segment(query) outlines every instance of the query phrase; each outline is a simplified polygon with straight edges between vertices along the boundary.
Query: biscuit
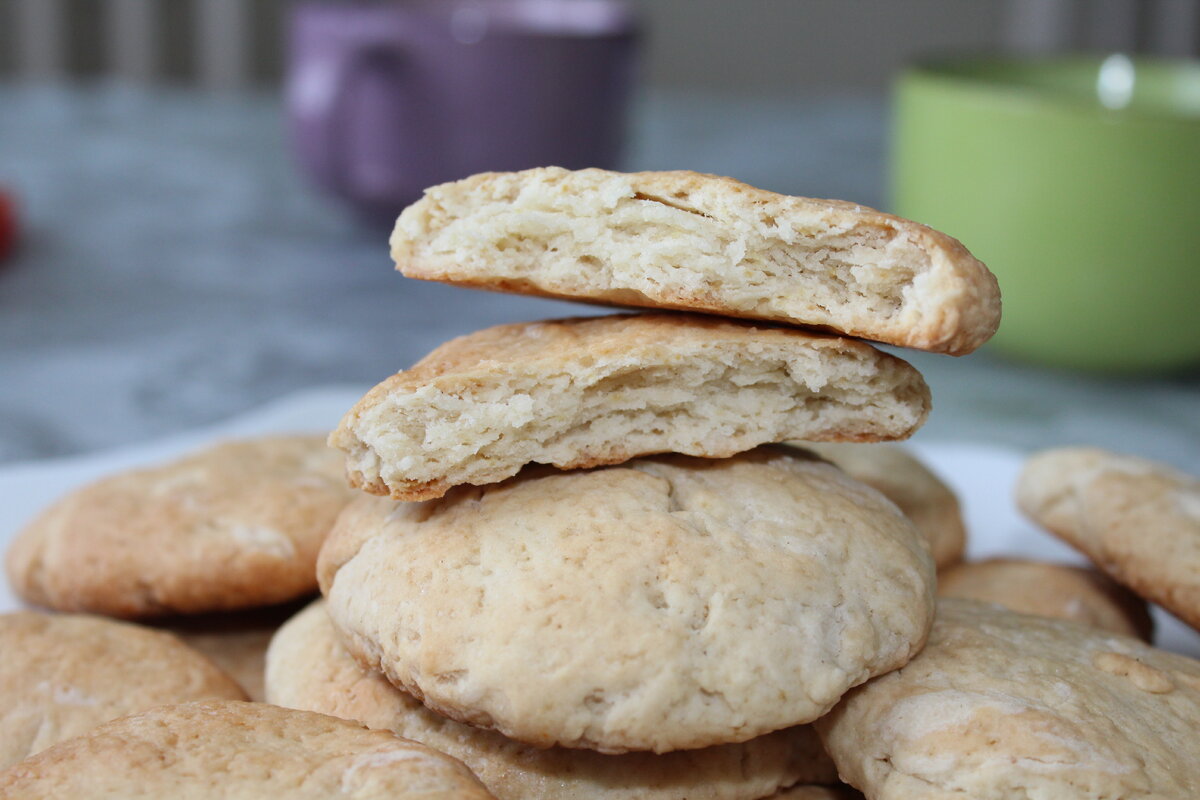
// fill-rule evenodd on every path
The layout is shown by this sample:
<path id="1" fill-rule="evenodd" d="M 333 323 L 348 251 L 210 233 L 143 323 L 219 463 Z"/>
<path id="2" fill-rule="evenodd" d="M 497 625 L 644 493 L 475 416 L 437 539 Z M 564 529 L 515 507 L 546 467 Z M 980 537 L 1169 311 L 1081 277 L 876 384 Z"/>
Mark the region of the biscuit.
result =
<path id="1" fill-rule="evenodd" d="M 863 800 L 862 795 L 852 789 L 842 786 L 798 785 L 782 791 L 772 796 L 773 800 Z"/>
<path id="2" fill-rule="evenodd" d="M 1200 741 L 1196 727 L 1200 714 L 1200 661 L 1154 649 L 1137 640 L 1065 621 L 1018 614 L 973 600 L 942 599 L 927 647 L 901 670 L 879 678 L 853 691 L 816 726 L 842 777 L 873 800 L 1011 800 L 1015 798 L 1191 798 L 1200 795 Z"/>
<path id="3" fill-rule="evenodd" d="M 1091 448 L 1062 448 L 1039 453 L 1027 462 L 1017 482 L 1017 504 L 1029 517 L 1089 557 L 1098 568 L 1145 599 L 1159 604 L 1200 631 L 1200 480 L 1153 461 Z"/>
<path id="4" fill-rule="evenodd" d="M 912 520 L 928 541 L 935 562 L 940 570 L 961 561 L 966 545 L 966 531 L 959 503 L 955 494 L 942 480 L 906 449 L 886 444 L 830 443 L 796 442 L 797 446 L 805 447 L 844 470 L 852 477 L 875 488 L 895 503 Z"/>
<path id="5" fill-rule="evenodd" d="M 341 644 L 322 604 L 318 601 L 284 625 L 272 641 L 269 654 L 268 689 L 270 703 L 314 711 L 357 721 L 371 728 L 388 730 L 463 760 L 499 800 L 556 800 L 585 797 L 594 800 L 756 800 L 797 781 L 836 782 L 836 775 L 811 726 L 799 726 L 752 739 L 744 743 L 662 754 L 642 753 L 607 755 L 587 750 L 560 748 L 541 749 L 505 738 L 499 733 L 458 723 L 439 716 L 377 674 L 363 670 Z"/>
<path id="6" fill-rule="evenodd" d="M 906 347 L 960 355 L 972 351 L 992 336 L 1000 322 L 1000 293 L 995 277 L 955 239 L 925 226 L 852 203 L 785 196 L 753 188 L 732 179 L 689 172 L 618 173 L 592 169 L 573 172 L 551 167 L 512 173 L 488 173 L 434 187 L 401 214 L 391 239 L 392 256 L 405 276 L 486 289 L 611 304 L 686 310 L 812 326 Z"/>
<path id="7" fill-rule="evenodd" d="M 583 747 L 613 754 L 637 749 L 661 752 L 738 742 L 816 719 L 850 687 L 902 665 L 923 645 L 932 612 L 934 566 L 918 531 L 885 497 L 804 451 L 773 445 L 717 461 L 675 455 L 635 460 L 623 466 L 571 472 L 532 468 L 498 486 L 456 488 L 439 500 L 404 504 L 365 495 L 345 509 L 320 555 L 318 574 L 331 616 L 351 654 L 443 715 L 539 746 Z"/>
<path id="8" fill-rule="evenodd" d="M 531 461 L 571 469 L 618 463 L 637 456 L 666 452 L 721 458 L 782 439 L 867 440 L 906 438 L 922 424 L 931 406 L 928 389 L 918 372 L 902 361 L 859 342 L 785 328 L 765 327 L 692 315 L 658 313 L 497 326 L 444 344 L 411 369 L 389 378 L 366 395 L 344 418 L 329 443 L 345 451 L 350 482 L 371 492 L 406 500 L 433 499 L 459 484 L 490 484 L 510 477 Z"/>
<path id="9" fill-rule="evenodd" d="M 176 635 L 188 645 L 207 656 L 242 686 L 250 700 L 261 702 L 265 700 L 264 672 L 266 651 L 275 632 L 303 606 L 294 603 L 286 605 L 235 612 L 179 617 L 160 622 L 163 627 Z"/>
<path id="10" fill-rule="evenodd" d="M 317 552 L 336 515 L 353 494 L 345 485 L 339 456 L 314 435 L 227 442 L 169 464 L 114 475 L 72 492 L 42 513 L 20 533 L 8 552 L 7 569 L 13 589 L 30 603 L 65 611 L 87 611 L 130 619 L 236 609 L 275 604 L 305 596 L 315 590 L 314 567 Z"/>
<path id="11" fill-rule="evenodd" d="M 163 704 L 205 699 L 243 699 L 245 695 L 232 679 L 205 657 L 182 643 L 174 636 L 127 623 L 81 615 L 54 615 L 37 612 L 17 612 L 0 616 L 0 769 L 43 749 L 117 717 Z"/>
<path id="12" fill-rule="evenodd" d="M 1016 612 L 1068 620 L 1147 641 L 1152 639 L 1153 623 L 1145 602 L 1098 571 L 1088 568 L 1015 559 L 996 559 L 958 565 L 939 573 L 937 591 L 940 596 L 972 599 L 999 605 Z"/>
<path id="13" fill-rule="evenodd" d="M 0 799 L 71 798 L 246 798 L 284 797 L 290 800 L 325 800 L 332 797 L 369 799 L 486 800 L 491 797 L 469 770 L 455 759 L 384 731 L 371 731 L 347 721 L 320 714 L 239 701 L 211 701 L 161 707 L 115 720 L 53 747 L 0 773 Z"/>

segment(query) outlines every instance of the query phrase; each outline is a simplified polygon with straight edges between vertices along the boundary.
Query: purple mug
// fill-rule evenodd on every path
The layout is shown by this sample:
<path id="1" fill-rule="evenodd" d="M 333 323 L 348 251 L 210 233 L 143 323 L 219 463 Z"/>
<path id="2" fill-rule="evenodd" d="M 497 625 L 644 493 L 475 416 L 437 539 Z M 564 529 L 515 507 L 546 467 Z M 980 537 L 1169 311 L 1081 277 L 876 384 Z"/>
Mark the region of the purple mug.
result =
<path id="1" fill-rule="evenodd" d="M 344 199 L 367 218 L 390 221 L 428 186 L 485 171 L 506 171 L 546 165 L 615 168 L 620 153 L 633 74 L 637 27 L 631 10 L 619 0 L 432 0 L 412 3 L 301 3 L 292 12 L 286 97 L 291 138 L 300 164 L 324 189 Z"/>

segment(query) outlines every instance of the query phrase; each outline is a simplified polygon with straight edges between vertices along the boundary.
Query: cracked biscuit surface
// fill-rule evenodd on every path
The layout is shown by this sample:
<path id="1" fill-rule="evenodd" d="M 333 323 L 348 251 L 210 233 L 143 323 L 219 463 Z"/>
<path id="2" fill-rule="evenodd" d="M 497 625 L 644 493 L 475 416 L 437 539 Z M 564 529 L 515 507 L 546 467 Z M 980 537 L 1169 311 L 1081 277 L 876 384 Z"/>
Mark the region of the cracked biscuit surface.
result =
<path id="1" fill-rule="evenodd" d="M 572 319 L 498 326 L 447 342 L 413 367 L 380 383 L 347 413 L 329 441 L 345 452 L 350 482 L 371 492 L 407 501 L 437 498 L 454 485 L 496 483 L 533 462 L 571 469 L 618 463 L 643 455 L 668 452 L 707 457 L 727 457 L 765 443 L 790 439 L 869 441 L 907 437 L 923 423 L 930 409 L 929 391 L 919 373 L 907 363 L 860 342 L 801 331 L 681 314 L 661 313 Z"/>
<path id="2" fill-rule="evenodd" d="M 405 276 L 479 288 L 621 305 L 687 310 L 818 327 L 891 344 L 958 355 L 972 351 L 996 332 L 1000 317 L 1000 293 L 995 277 L 955 239 L 919 224 L 852 203 L 772 194 L 728 178 L 682 171 L 626 174 L 593 169 L 572 172 L 551 166 L 514 173 L 486 173 L 427 189 L 424 198 L 402 212 L 391 238 L 392 256 Z"/>
<path id="3" fill-rule="evenodd" d="M 83 615 L 56 615 L 37 612 L 16 612 L 0 616 L 0 768 L 6 767 L 63 740 L 82 733 L 108 720 L 163 704 L 205 699 L 244 699 L 244 693 L 234 680 L 200 653 L 188 647 L 172 635 L 128 623 Z"/>
<path id="4" fill-rule="evenodd" d="M 828 464 L 792 448 L 772 445 L 719 461 L 673 455 L 635 460 L 624 466 L 564 473 L 537 467 L 494 487 L 457 488 L 438 500 L 406 504 L 364 496 L 345 510 L 321 553 L 317 571 L 333 622 L 353 655 L 446 716 L 540 746 L 583 747 L 613 753 L 635 750 L 667 751 L 738 742 L 815 719 L 826 712 L 848 688 L 904 664 L 923 644 L 932 614 L 933 564 L 920 534 L 889 500 Z"/>
<path id="5" fill-rule="evenodd" d="M 294 800 L 325 800 L 333 797 L 364 800 L 486 800 L 493 798 L 462 763 L 450 757 L 387 732 L 368 730 L 354 723 L 321 714 L 237 701 L 208 701 L 160 707 L 115 720 L 55 746 L 0 773 L 0 798 L 15 800 L 117 798 L 157 798 L 255 800 L 274 796 Z"/>
<path id="6" fill-rule="evenodd" d="M 373 728 L 389 730 L 463 760 L 499 800 L 565 800 L 570 797 L 597 800 L 756 800 L 794 782 L 836 782 L 836 772 L 810 726 L 798 726 L 736 744 L 662 754 L 642 753 L 608 755 L 586 750 L 555 747 L 542 749 L 506 738 L 497 732 L 459 723 L 436 714 L 378 674 L 363 669 L 341 644 L 322 603 L 318 601 L 284 625 L 271 644 L 268 662 L 268 689 L 270 702 L 354 720 Z"/>
<path id="7" fill-rule="evenodd" d="M 1179 800 L 1200 796 L 1200 738 L 1196 734 L 1200 710 L 1200 661 L 1155 649 L 1133 638 L 1111 634 L 1071 622 L 1018 614 L 972 600 L 942 599 L 927 647 L 902 669 L 855 689 L 816 726 L 843 779 L 876 800 Z"/>
<path id="8" fill-rule="evenodd" d="M 314 564 L 321 544 L 338 512 L 354 494 L 345 484 L 340 457 L 317 436 L 289 436 L 226 442 L 165 465 L 111 475 L 66 495 L 33 520 L 14 541 L 7 555 L 7 571 L 13 588 L 27 602 L 57 610 L 90 612 L 126 618 L 146 618 L 265 606 L 298 598 L 315 591 Z"/>

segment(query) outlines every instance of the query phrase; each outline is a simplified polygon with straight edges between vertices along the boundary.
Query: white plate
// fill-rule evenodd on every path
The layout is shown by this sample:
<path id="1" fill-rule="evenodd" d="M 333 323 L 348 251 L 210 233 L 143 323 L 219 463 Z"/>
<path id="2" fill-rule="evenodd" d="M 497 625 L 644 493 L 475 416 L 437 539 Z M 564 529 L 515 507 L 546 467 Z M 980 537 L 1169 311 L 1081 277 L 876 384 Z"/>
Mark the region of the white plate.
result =
<path id="1" fill-rule="evenodd" d="M 116 470 L 161 462 L 220 438 L 282 432 L 329 431 L 363 393 L 362 387 L 320 389 L 297 394 L 215 426 L 145 444 L 79 457 L 16 464 L 0 469 L 0 539 L 5 549 L 18 530 L 42 508 L 68 490 Z M 916 442 L 908 445 L 956 490 L 962 502 L 969 532 L 968 558 L 1008 555 L 1084 564 L 1085 560 L 1064 544 L 1033 527 L 1020 516 L 1012 503 L 1012 488 L 1024 457 L 1016 451 L 981 444 Z M 1165 648 L 1200 658 L 1200 635 L 1156 607 L 1157 643 Z M 5 582 L 0 588 L 0 611 L 10 611 L 21 606 Z"/>

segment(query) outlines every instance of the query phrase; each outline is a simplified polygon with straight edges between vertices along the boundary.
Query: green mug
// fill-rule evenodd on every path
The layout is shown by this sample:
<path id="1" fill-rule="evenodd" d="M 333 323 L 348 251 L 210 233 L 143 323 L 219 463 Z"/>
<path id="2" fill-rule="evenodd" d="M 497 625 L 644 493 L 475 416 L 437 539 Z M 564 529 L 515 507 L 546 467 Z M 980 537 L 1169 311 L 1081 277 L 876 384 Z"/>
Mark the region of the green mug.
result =
<path id="1" fill-rule="evenodd" d="M 930 62 L 908 69 L 897 86 L 893 165 L 895 212 L 956 236 L 997 275 L 1003 298 L 1003 322 L 991 348 L 1015 358 L 1044 364 L 1097 371 L 1124 372 L 1174 369 L 1200 363 L 1200 62 L 1140 60 L 1118 55 L 1029 60 L 982 58 Z"/>

